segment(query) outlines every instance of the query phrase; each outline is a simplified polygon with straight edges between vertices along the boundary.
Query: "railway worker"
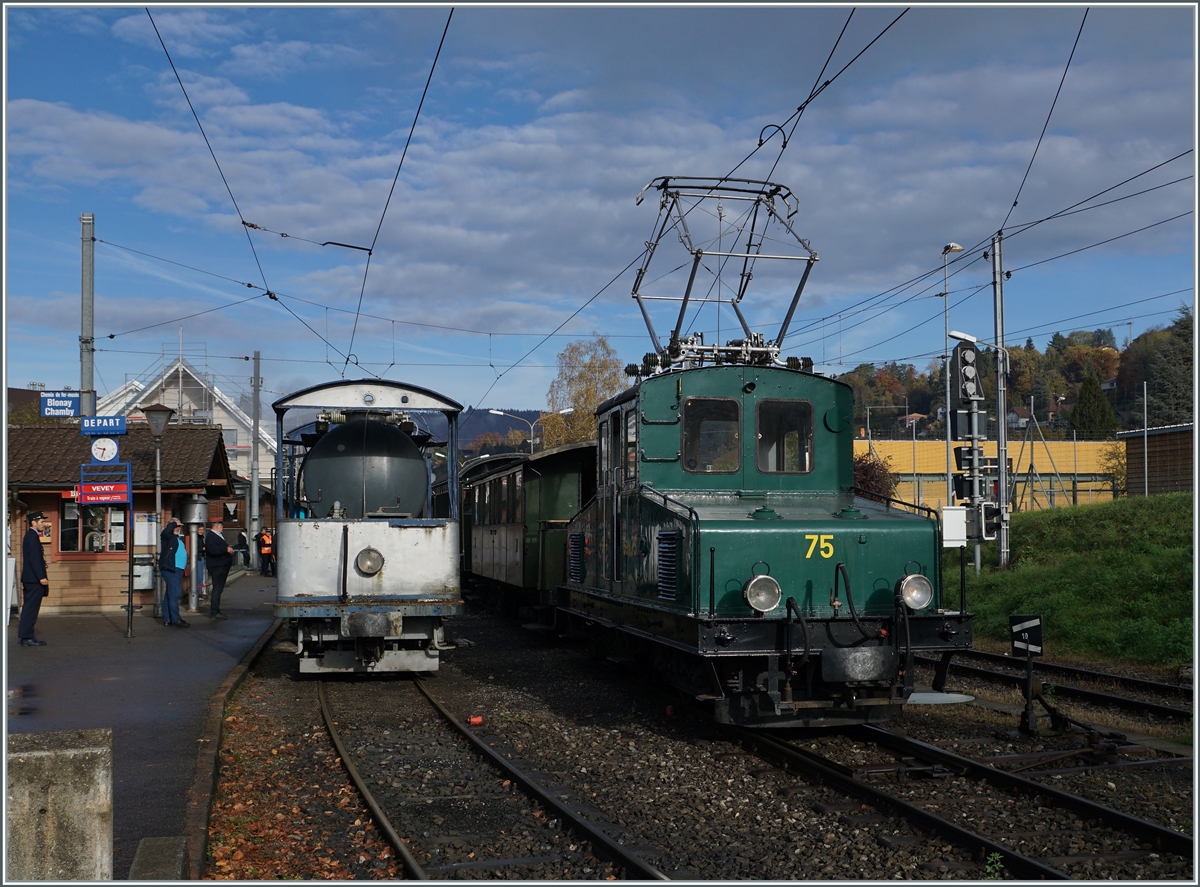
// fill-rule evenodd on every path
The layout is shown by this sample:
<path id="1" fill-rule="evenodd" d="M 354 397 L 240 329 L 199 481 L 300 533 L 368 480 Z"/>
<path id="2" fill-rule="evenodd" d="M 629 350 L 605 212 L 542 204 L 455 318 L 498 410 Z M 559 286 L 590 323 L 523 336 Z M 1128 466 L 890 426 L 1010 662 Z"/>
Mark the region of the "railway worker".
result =
<path id="1" fill-rule="evenodd" d="M 162 609 L 165 626 L 187 627 L 190 625 L 180 617 L 179 604 L 182 588 L 182 583 L 187 567 L 187 551 L 181 536 L 182 524 L 177 518 L 171 518 L 161 534 L 161 550 L 159 566 L 165 586 Z"/>
<path id="2" fill-rule="evenodd" d="M 263 576 L 275 576 L 273 537 L 269 528 L 264 528 L 255 538 L 259 548 L 259 555 L 260 571 Z"/>
<path id="3" fill-rule="evenodd" d="M 42 511 L 34 511 L 28 515 L 28 527 L 22 543 L 22 567 L 21 578 L 23 593 L 23 605 L 20 613 L 18 633 L 21 647 L 45 646 L 46 642 L 36 638 L 34 631 L 42 600 L 48 595 L 48 582 L 44 552 L 41 541 L 41 534 L 48 525 L 48 520 Z"/>
<path id="4" fill-rule="evenodd" d="M 223 536 L 223 522 L 219 520 L 213 522 L 210 532 L 206 533 L 204 551 L 210 578 L 210 611 L 209 615 L 211 619 L 224 619 L 228 618 L 220 609 L 220 600 L 233 559 L 232 550 Z"/>

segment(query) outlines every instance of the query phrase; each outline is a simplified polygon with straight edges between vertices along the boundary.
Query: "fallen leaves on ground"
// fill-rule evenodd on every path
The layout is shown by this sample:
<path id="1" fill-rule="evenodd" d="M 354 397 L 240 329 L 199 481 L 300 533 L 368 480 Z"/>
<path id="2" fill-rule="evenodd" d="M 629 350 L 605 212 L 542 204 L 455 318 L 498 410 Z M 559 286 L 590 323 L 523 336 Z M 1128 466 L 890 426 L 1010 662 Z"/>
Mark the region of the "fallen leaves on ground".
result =
<path id="1" fill-rule="evenodd" d="M 348 778 L 323 726 L 289 727 L 274 716 L 271 690 L 238 693 L 227 708 L 220 754 L 220 772 L 209 821 L 207 879 L 228 880 L 321 879 L 334 880 L 404 878 L 404 872 Z"/>

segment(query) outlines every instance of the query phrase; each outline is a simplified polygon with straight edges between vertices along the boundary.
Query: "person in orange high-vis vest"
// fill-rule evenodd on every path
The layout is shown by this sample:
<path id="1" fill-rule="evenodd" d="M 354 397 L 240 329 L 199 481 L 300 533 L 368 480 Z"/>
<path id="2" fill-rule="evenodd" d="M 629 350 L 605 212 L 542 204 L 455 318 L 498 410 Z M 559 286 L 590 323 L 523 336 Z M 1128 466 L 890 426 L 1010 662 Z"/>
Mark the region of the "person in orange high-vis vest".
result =
<path id="1" fill-rule="evenodd" d="M 258 544 L 260 571 L 263 576 L 275 576 L 275 560 L 272 534 L 269 529 L 265 529 L 255 536 L 255 540 Z"/>

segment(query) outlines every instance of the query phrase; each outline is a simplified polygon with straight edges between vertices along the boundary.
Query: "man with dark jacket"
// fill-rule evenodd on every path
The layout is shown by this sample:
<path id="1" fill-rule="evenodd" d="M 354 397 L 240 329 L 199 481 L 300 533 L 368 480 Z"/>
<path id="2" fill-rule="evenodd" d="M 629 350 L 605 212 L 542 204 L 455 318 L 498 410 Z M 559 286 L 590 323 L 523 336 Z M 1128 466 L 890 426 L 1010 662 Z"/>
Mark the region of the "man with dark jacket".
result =
<path id="1" fill-rule="evenodd" d="M 232 550 L 223 536 L 223 522 L 215 521 L 212 525 L 211 531 L 205 534 L 204 553 L 210 580 L 210 619 L 227 619 L 226 615 L 220 611 L 220 600 L 233 559 Z"/>
<path id="2" fill-rule="evenodd" d="M 22 567 L 21 578 L 23 593 L 23 604 L 20 615 L 18 635 L 22 647 L 46 646 L 46 642 L 35 638 L 34 630 L 42 600 L 48 593 L 48 582 L 45 559 L 40 535 L 49 522 L 43 512 L 35 511 L 28 515 L 28 528 L 22 542 Z"/>

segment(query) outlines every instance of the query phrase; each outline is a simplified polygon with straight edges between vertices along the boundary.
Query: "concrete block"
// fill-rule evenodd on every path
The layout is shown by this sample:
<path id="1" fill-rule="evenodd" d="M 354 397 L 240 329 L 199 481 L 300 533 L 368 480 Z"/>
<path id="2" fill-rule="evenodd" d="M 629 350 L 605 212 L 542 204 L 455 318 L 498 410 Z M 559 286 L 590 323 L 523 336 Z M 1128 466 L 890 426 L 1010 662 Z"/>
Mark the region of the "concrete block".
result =
<path id="1" fill-rule="evenodd" d="M 129 880 L 146 880 L 155 881 L 184 880 L 188 879 L 187 868 L 188 862 L 186 837 L 182 836 L 171 837 L 145 838 L 140 841 L 129 874 Z"/>
<path id="2" fill-rule="evenodd" d="M 96 729 L 10 734 L 7 739 L 7 880 L 111 880 L 113 876 L 113 762 L 111 729 Z"/>

